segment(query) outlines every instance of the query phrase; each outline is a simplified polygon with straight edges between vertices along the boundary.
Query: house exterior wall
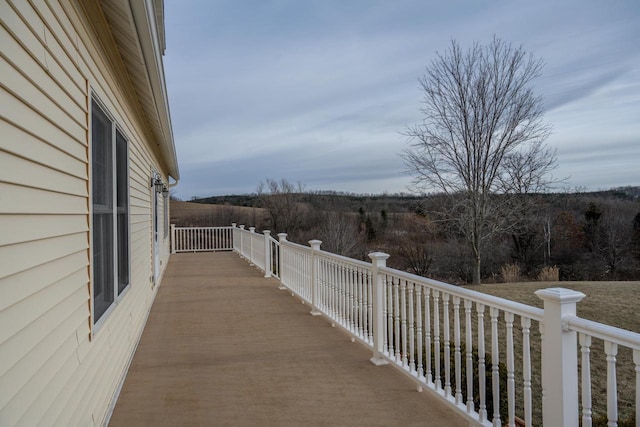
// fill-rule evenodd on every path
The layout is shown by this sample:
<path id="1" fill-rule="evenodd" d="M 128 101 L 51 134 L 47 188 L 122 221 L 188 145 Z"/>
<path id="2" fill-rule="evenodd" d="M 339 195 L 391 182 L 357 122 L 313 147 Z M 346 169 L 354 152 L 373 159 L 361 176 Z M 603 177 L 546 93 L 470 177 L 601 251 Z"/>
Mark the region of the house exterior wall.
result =
<path id="1" fill-rule="evenodd" d="M 55 426 L 100 425 L 105 422 L 140 336 L 158 287 L 153 281 L 152 203 L 151 174 L 157 171 L 168 184 L 166 164 L 151 136 L 99 4 L 88 0 L 0 0 L 0 426 Z M 92 318 L 90 117 L 92 92 L 101 101 L 129 141 L 129 177 L 131 284 L 96 328 Z M 169 236 L 163 236 L 163 198 L 159 196 L 161 271 L 166 266 L 169 256 Z"/>

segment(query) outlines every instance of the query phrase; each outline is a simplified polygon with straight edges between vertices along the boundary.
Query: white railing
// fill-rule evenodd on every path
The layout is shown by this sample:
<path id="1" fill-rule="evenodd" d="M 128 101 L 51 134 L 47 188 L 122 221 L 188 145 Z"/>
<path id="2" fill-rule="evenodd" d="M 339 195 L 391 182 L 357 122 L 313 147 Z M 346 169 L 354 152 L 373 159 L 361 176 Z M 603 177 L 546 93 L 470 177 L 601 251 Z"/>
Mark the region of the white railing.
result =
<path id="1" fill-rule="evenodd" d="M 438 394 L 471 419 L 481 424 L 515 426 L 516 422 L 516 407 L 525 425 L 533 425 L 532 394 L 531 324 L 543 320 L 543 310 L 388 268 L 384 264 L 386 254 L 374 254 L 374 260 L 379 263 L 377 270 L 380 292 L 375 304 L 380 305 L 382 335 L 378 340 L 377 358 L 397 365 L 420 384 Z M 518 348 L 514 347 L 514 334 L 519 330 Z M 519 385 L 519 402 L 516 401 L 516 377 Z M 501 401 L 505 401 L 506 407 L 501 407 Z"/>
<path id="2" fill-rule="evenodd" d="M 171 253 L 184 252 L 221 251 L 233 250 L 232 227 L 176 227 L 171 224 Z"/>
<path id="3" fill-rule="evenodd" d="M 606 366 L 606 410 L 608 425 L 617 425 L 618 415 L 618 406 L 617 375 L 618 371 L 616 366 L 619 347 L 628 350 L 626 356 L 632 359 L 633 372 L 627 372 L 622 378 L 628 381 L 632 381 L 635 373 L 635 396 L 619 396 L 635 406 L 635 416 L 636 426 L 640 425 L 640 334 L 613 327 L 571 315 L 567 315 L 565 320 L 569 330 L 578 332 L 581 357 L 581 377 L 580 381 L 581 389 L 581 419 L 583 427 L 592 427 L 592 373 L 591 364 L 592 340 L 596 339 L 602 342 L 600 365 L 603 364 L 602 357 Z"/>
<path id="4" fill-rule="evenodd" d="M 371 263 L 348 258 L 320 250 L 321 242 L 314 240 L 305 246 L 287 241 L 286 234 L 279 234 L 277 242 L 267 230 L 261 234 L 235 225 L 231 227 L 232 241 L 227 245 L 269 276 L 279 278 L 282 289 L 286 289 L 311 306 L 311 314 L 325 316 L 372 350 L 375 365 L 391 364 L 414 381 L 420 390 L 431 391 L 474 425 L 491 426 L 514 425 L 592 426 L 592 390 L 597 389 L 594 378 L 605 384 L 607 426 L 617 426 L 619 401 L 635 408 L 636 426 L 640 426 L 640 334 L 576 317 L 576 305 L 585 295 L 568 289 L 553 288 L 537 291 L 536 295 L 544 301 L 544 310 L 392 269 L 386 266 L 387 253 L 370 253 Z M 625 365 L 634 367 L 621 377 L 626 382 L 635 381 L 635 399 L 618 395 L 618 347 L 622 347 L 633 362 Z M 595 351 L 591 339 L 602 340 L 604 349 Z"/>

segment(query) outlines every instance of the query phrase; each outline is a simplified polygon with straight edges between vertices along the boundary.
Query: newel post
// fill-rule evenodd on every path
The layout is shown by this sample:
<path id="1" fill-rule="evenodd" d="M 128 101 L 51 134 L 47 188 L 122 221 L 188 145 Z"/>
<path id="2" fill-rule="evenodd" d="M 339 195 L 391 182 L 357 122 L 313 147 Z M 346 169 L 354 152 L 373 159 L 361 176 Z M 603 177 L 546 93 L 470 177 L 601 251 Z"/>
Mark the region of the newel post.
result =
<path id="1" fill-rule="evenodd" d="M 245 257 L 246 258 L 244 253 L 243 240 L 244 242 L 243 232 L 245 229 L 245 225 L 239 225 L 240 230 L 239 234 L 240 240 L 240 253 L 241 257 Z"/>
<path id="2" fill-rule="evenodd" d="M 287 233 L 278 233 L 279 248 L 278 265 L 278 272 L 280 279 L 280 284 L 277 288 L 281 290 L 285 290 L 286 288 L 283 283 L 285 279 L 285 275 L 283 269 L 284 265 L 283 256 L 284 253 L 283 248 L 283 243 L 287 242 Z"/>
<path id="3" fill-rule="evenodd" d="M 175 224 L 170 224 L 171 240 L 171 254 L 175 254 L 176 252 L 176 237 Z"/>
<path id="4" fill-rule="evenodd" d="M 237 225 L 234 221 L 231 225 L 232 229 L 231 230 L 231 237 L 232 249 L 235 251 L 237 251 L 236 246 L 236 237 L 235 239 L 236 233 L 236 227 Z"/>
<path id="5" fill-rule="evenodd" d="M 384 276 L 379 271 L 379 267 L 386 267 L 386 261 L 390 255 L 382 252 L 376 252 L 368 254 L 372 261 L 372 299 L 373 321 L 373 356 L 370 360 L 374 365 L 379 366 L 388 364 L 387 360 L 383 357 L 384 345 L 384 332 L 383 325 L 384 319 L 383 315 L 384 293 Z"/>
<path id="6" fill-rule="evenodd" d="M 272 275 L 271 247 L 270 246 L 270 230 L 263 230 L 264 237 L 265 255 L 265 278 L 271 277 Z"/>
<path id="7" fill-rule="evenodd" d="M 312 240 L 308 242 L 311 247 L 312 251 L 312 255 L 311 262 L 312 266 L 311 279 L 312 309 L 310 314 L 316 316 L 322 314 L 318 309 L 318 296 L 319 292 L 318 273 L 318 260 L 317 253 L 320 249 L 320 246 L 323 242 L 319 240 Z"/>
<path id="8" fill-rule="evenodd" d="M 564 317 L 576 314 L 576 304 L 585 297 L 584 293 L 562 288 L 550 288 L 536 291 L 535 294 L 544 301 L 544 317 L 543 321 L 544 331 L 542 346 L 542 376 L 543 398 L 543 425 L 550 426 L 578 426 L 579 418 L 577 351 L 577 332 L 568 330 Z"/>
<path id="9" fill-rule="evenodd" d="M 249 239 L 250 246 L 249 257 L 250 265 L 254 265 L 253 243 L 253 236 L 252 236 L 255 232 L 255 227 L 249 227 L 250 238 Z"/>

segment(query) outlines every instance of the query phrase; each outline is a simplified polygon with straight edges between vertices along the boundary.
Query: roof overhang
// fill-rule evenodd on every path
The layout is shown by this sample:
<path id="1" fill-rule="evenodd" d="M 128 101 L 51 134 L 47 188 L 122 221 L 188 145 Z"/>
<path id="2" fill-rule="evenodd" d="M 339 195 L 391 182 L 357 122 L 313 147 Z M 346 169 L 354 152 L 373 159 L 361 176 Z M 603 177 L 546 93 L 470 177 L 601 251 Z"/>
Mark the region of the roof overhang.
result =
<path id="1" fill-rule="evenodd" d="M 163 0 L 101 0 L 102 8 L 112 31 L 113 36 L 138 98 L 146 120 L 150 128 L 169 175 L 177 181 L 180 177 L 173 135 L 162 55 L 165 49 L 164 32 Z"/>

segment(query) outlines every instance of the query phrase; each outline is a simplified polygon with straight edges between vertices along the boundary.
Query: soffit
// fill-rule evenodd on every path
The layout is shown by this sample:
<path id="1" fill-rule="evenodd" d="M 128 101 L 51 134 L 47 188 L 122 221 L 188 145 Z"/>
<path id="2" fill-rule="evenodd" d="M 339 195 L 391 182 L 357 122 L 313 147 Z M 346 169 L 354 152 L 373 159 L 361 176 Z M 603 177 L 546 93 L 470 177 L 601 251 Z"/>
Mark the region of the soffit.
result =
<path id="1" fill-rule="evenodd" d="M 99 0 L 106 19 L 111 29 L 112 35 L 126 69 L 147 123 L 163 156 L 169 170 L 169 174 L 175 179 L 179 179 L 179 175 L 172 132 L 161 59 L 161 55 L 157 55 L 160 59 L 159 64 L 154 64 L 154 58 L 150 58 L 149 47 L 146 52 L 140 37 L 140 33 L 147 34 L 151 31 L 147 28 L 137 28 L 142 25 L 134 19 L 132 5 L 129 0 Z M 133 6 L 144 9 L 144 0 L 130 0 L 138 3 Z M 154 12 L 153 24 L 157 24 L 157 12 Z M 163 49 L 164 41 L 159 40 L 159 47 Z M 155 68 L 155 73 L 150 71 Z M 158 8 L 158 2 L 154 3 Z"/>

